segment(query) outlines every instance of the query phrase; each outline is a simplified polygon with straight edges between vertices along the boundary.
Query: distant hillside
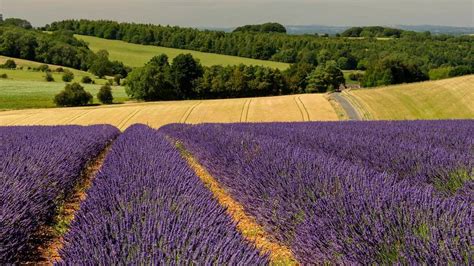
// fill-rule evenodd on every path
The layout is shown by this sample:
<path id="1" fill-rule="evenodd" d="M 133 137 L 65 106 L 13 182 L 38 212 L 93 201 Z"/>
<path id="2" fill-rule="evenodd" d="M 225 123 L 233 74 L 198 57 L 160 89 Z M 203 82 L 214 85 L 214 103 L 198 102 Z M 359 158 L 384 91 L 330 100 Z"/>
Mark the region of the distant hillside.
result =
<path id="1" fill-rule="evenodd" d="M 395 25 L 394 27 L 396 28 L 418 32 L 423 32 L 428 31 L 435 35 L 440 34 L 461 35 L 465 35 L 474 34 L 474 27 L 458 27 L 444 26 L 422 25 L 415 26 L 401 25 Z"/>
<path id="2" fill-rule="evenodd" d="M 435 35 L 445 34 L 452 35 L 465 35 L 474 34 L 474 27 L 457 27 L 447 26 L 425 25 L 416 25 L 412 26 L 408 25 L 387 25 L 387 27 L 410 31 L 418 32 L 422 32 L 429 31 Z M 293 35 L 316 34 L 316 33 L 321 35 L 323 34 L 334 35 L 339 34 L 352 27 L 350 26 L 338 26 L 316 25 L 284 25 L 287 30 L 287 33 Z M 216 31 L 231 32 L 236 28 L 234 27 L 200 27 L 200 29 L 204 29 Z"/>
<path id="3" fill-rule="evenodd" d="M 343 93 L 360 112 L 365 119 L 372 120 L 401 120 L 424 119 L 474 119 L 474 107 L 472 103 L 474 102 L 474 75 L 470 75 L 456 78 L 425 82 L 398 85 L 368 89 L 353 90 L 348 92 Z"/>
<path id="4" fill-rule="evenodd" d="M 236 28 L 233 32 L 249 32 L 268 33 L 285 33 L 287 32 L 286 28 L 282 25 L 278 23 L 263 23 L 265 24 L 251 25 L 247 25 Z"/>
<path id="5" fill-rule="evenodd" d="M 342 38 L 343 37 L 391 37 L 398 38 L 406 31 L 402 30 L 393 28 L 378 26 L 371 26 L 369 27 L 353 27 L 348 29 L 341 33 Z"/>
<path id="6" fill-rule="evenodd" d="M 143 45 L 125 42 L 117 40 L 110 40 L 94 37 L 81 35 L 77 35 L 75 37 L 88 43 L 90 50 L 97 51 L 104 49 L 108 51 L 111 59 L 123 62 L 127 65 L 134 67 L 141 67 L 153 57 L 160 54 L 166 54 L 171 59 L 180 54 L 190 53 L 201 62 L 204 66 L 221 65 L 225 66 L 230 65 L 237 65 L 241 64 L 250 65 L 255 65 L 276 68 L 283 70 L 288 68 L 289 64 L 285 63 L 247 58 L 241 57 L 210 53 L 206 53 L 197 51 L 171 48 L 148 45 Z"/>

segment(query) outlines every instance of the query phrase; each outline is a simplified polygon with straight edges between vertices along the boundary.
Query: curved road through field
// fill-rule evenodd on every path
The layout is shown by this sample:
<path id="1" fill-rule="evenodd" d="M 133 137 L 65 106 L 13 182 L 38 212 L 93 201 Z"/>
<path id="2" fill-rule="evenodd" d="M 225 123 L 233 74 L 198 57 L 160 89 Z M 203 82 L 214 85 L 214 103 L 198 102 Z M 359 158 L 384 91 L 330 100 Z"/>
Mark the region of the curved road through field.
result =
<path id="1" fill-rule="evenodd" d="M 340 94 L 342 93 L 333 93 L 332 92 L 331 97 L 339 103 L 346 113 L 348 117 L 349 120 L 354 121 L 358 121 L 362 120 L 359 114 L 356 110 L 349 102 L 345 97 Z"/>

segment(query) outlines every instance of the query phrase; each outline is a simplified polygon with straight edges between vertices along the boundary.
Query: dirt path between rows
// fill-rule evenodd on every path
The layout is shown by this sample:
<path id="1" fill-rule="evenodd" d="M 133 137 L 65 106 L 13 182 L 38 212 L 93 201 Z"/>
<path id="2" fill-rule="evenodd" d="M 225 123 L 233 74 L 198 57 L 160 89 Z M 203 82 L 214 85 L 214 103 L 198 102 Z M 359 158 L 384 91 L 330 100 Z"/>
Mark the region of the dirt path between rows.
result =
<path id="1" fill-rule="evenodd" d="M 113 141 L 108 144 L 104 150 L 100 152 L 98 156 L 88 162 L 80 176 L 78 182 L 70 194 L 66 195 L 64 202 L 58 207 L 58 212 L 52 224 L 41 227 L 31 242 L 31 253 L 26 256 L 21 264 L 48 265 L 52 265 L 56 262 L 60 261 L 59 251 L 63 246 L 63 237 L 67 232 L 76 213 L 80 208 L 80 204 L 87 198 L 87 191 L 92 185 L 92 183 L 103 164 L 107 155 L 110 150 Z"/>
<path id="2" fill-rule="evenodd" d="M 213 176 L 197 161 L 181 142 L 171 140 L 184 158 L 188 163 L 191 168 L 211 192 L 218 201 L 220 205 L 226 208 L 228 214 L 237 224 L 237 229 L 241 232 L 245 239 L 256 246 L 256 248 L 264 254 L 269 254 L 272 265 L 298 265 L 297 261 L 289 248 L 271 239 L 260 225 L 256 222 L 254 218 L 247 214 L 244 210 L 243 206 L 232 198 Z"/>

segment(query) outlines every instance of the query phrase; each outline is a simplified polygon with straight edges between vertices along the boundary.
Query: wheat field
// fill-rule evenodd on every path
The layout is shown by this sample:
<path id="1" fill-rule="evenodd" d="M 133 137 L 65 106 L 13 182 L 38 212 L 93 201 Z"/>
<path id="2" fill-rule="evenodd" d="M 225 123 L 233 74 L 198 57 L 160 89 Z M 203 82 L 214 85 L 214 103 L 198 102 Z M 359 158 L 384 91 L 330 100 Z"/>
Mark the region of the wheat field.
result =
<path id="1" fill-rule="evenodd" d="M 434 119 L 474 119 L 474 75 L 453 78 L 442 80 L 390 86 L 380 88 L 370 89 L 353 90 L 343 93 L 359 111 L 366 120 L 399 120 Z"/>
<path id="2" fill-rule="evenodd" d="M 144 103 L 134 103 L 103 106 L 68 108 L 31 109 L 0 112 L 0 126 L 27 125 L 72 125 L 111 124 L 123 130 L 133 124 L 138 123 L 146 124 L 152 127 L 157 128 L 170 123 L 182 123 L 243 122 L 265 122 L 272 121 L 277 122 L 320 121 L 338 121 L 338 116 L 324 94 L 308 94 L 302 95 L 217 100 L 189 101 L 179 101 Z"/>

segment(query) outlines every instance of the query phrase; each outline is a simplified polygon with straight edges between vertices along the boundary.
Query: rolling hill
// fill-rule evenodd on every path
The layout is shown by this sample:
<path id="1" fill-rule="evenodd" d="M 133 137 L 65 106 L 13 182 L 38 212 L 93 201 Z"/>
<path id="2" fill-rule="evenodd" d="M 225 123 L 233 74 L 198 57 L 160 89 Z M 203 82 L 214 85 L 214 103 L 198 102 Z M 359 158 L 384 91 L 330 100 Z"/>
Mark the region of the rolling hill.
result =
<path id="1" fill-rule="evenodd" d="M 352 90 L 343 94 L 361 114 L 364 119 L 373 120 L 402 120 L 425 119 L 474 119 L 474 75 L 442 80 L 408 84 L 397 85 L 371 89 Z"/>
<path id="2" fill-rule="evenodd" d="M 54 96 L 65 88 L 65 83 L 58 81 L 61 81 L 60 77 L 54 78 L 59 82 L 46 82 L 23 80 L 8 80 L 0 79 L 0 110 L 22 109 L 35 108 L 44 108 L 55 107 L 53 100 Z M 123 87 L 113 87 L 114 102 L 122 102 L 128 100 L 128 98 Z M 96 97 L 101 85 L 81 84 L 84 88 L 94 96 L 94 101 L 97 102 Z M 12 70 L 16 74 L 27 71 L 17 70 Z M 45 75 L 41 72 L 31 72 L 40 75 Z M 0 74 L 3 73 L 0 69 Z M 25 78 L 31 77 L 30 75 Z M 1 111 L 0 115 L 3 114 Z"/>
<path id="3" fill-rule="evenodd" d="M 157 128 L 170 123 L 192 123 L 217 122 L 260 122 L 321 121 L 338 121 L 338 116 L 324 94 L 307 94 L 305 95 L 298 95 L 271 97 L 197 101 L 179 101 L 144 103 L 124 104 L 90 107 L 37 109 L 0 112 L 0 126 L 15 125 L 65 125 L 76 124 L 80 125 L 101 124 L 110 124 L 116 126 L 122 130 L 135 123 L 142 123 Z"/>
<path id="4" fill-rule="evenodd" d="M 96 51 L 103 49 L 108 51 L 111 59 L 120 61 L 127 65 L 134 67 L 141 67 L 154 56 L 161 54 L 167 54 L 170 59 L 172 59 L 180 54 L 191 54 L 201 62 L 204 66 L 221 65 L 236 65 L 240 64 L 264 66 L 283 70 L 289 67 L 289 64 L 277 62 L 261 60 L 232 56 L 200 52 L 195 51 L 161 47 L 155 46 L 134 44 L 121 41 L 104 39 L 95 37 L 79 35 L 74 35 L 79 39 L 86 41 L 88 43 L 91 50 Z"/>
<path id="5" fill-rule="evenodd" d="M 9 79 L 12 79 L 16 81 L 44 81 L 45 73 L 38 71 L 34 71 L 33 69 L 45 64 L 39 62 L 4 56 L 0 56 L 0 64 L 4 64 L 8 59 L 14 60 L 17 65 L 18 69 L 0 69 L 0 74 L 7 74 Z M 91 77 L 97 84 L 105 84 L 106 80 L 96 78 L 93 74 L 88 72 L 66 67 L 51 64 L 47 64 L 52 71 L 52 74 L 56 82 L 61 82 L 62 73 L 55 72 L 56 69 L 61 68 L 66 69 L 74 73 L 75 77 L 74 81 L 79 82 L 81 81 L 82 77 L 87 76 Z"/>

